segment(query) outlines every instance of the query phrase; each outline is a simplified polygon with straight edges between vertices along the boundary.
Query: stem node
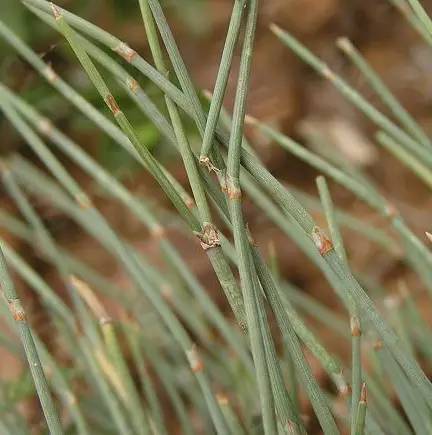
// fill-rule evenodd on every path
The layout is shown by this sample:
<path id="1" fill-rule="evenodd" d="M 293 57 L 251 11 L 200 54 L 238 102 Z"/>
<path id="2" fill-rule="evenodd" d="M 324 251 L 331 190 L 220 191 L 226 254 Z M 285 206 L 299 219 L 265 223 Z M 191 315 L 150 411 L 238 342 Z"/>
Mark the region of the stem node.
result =
<path id="1" fill-rule="evenodd" d="M 11 313 L 15 321 L 20 322 L 25 322 L 26 320 L 26 315 L 23 307 L 19 299 L 13 299 L 8 301 L 8 306 Z"/>
<path id="2" fill-rule="evenodd" d="M 199 161 L 201 165 L 205 166 L 208 170 L 209 172 L 213 172 L 217 173 L 221 171 L 220 170 L 212 164 L 208 156 L 201 156 L 200 157 Z"/>
<path id="3" fill-rule="evenodd" d="M 217 228 L 213 224 L 209 223 L 204 223 L 203 230 L 201 233 L 197 233 L 197 237 L 200 239 L 201 246 L 205 252 L 209 249 L 220 246 L 220 240 Z"/>
<path id="4" fill-rule="evenodd" d="M 130 64 L 137 55 L 136 51 L 134 50 L 124 42 L 121 42 L 119 46 L 112 50 L 116 52 L 122 57 Z"/>
<path id="5" fill-rule="evenodd" d="M 358 317 L 354 315 L 352 317 L 351 315 L 350 321 L 351 335 L 354 337 L 360 337 L 362 333 L 361 328 L 360 321 Z"/>
<path id="6" fill-rule="evenodd" d="M 315 226 L 312 231 L 312 239 L 315 245 L 318 249 L 321 256 L 324 256 L 334 248 L 333 244 L 330 240 L 326 235 L 322 229 L 317 226 Z"/>
<path id="7" fill-rule="evenodd" d="M 200 372 L 204 369 L 204 365 L 199 355 L 196 344 L 193 344 L 191 349 L 190 350 L 186 352 L 187 358 L 189 362 L 191 368 L 194 373 Z"/>

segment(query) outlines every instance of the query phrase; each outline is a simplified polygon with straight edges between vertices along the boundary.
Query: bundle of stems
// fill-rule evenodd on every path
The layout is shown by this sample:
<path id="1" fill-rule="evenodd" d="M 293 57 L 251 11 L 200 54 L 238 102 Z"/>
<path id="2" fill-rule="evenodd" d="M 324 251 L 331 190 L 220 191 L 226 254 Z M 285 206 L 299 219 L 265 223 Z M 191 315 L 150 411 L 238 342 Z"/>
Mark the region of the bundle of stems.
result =
<path id="1" fill-rule="evenodd" d="M 417 294 L 402 282 L 398 291 L 388 295 L 351 263 L 340 224 L 358 231 L 388 255 L 402 261 L 418 275 L 432 295 L 432 253 L 371 179 L 340 161 L 317 154 L 245 113 L 259 8 L 258 0 L 235 0 L 218 71 L 206 113 L 158 0 L 138 0 L 154 67 L 127 44 L 99 27 L 46 0 L 22 0 L 23 5 L 64 37 L 101 99 L 110 110 L 113 120 L 98 111 L 0 20 L 0 36 L 69 102 L 119 146 L 125 149 L 158 184 L 173 207 L 166 213 L 194 238 L 207 256 L 232 313 L 227 314 L 208 294 L 208 285 L 200 282 L 169 238 L 161 214 L 152 207 L 150 198 L 138 198 L 86 152 L 86 144 L 75 143 L 38 109 L 0 82 L 0 110 L 44 166 L 44 171 L 16 153 L 1 161 L 2 183 L 22 218 L 0 211 L 0 227 L 30 246 L 42 260 L 52 265 L 66 291 L 66 300 L 3 237 L 0 241 L 1 288 L 16 324 L 10 322 L 11 334 L 18 328 L 49 432 L 55 434 L 70 433 L 119 433 L 123 435 L 172 433 L 174 425 L 183 434 L 309 434 L 313 420 L 324 434 L 430 433 L 432 426 L 432 385 L 418 361 L 430 368 L 430 330 L 416 303 Z M 278 38 L 333 85 L 378 127 L 377 140 L 427 185 L 432 186 L 431 142 L 424 130 L 404 108 L 350 42 L 342 38 L 337 43 L 391 112 L 391 117 L 378 110 L 289 33 L 274 25 L 270 27 Z M 335 208 L 327 182 L 322 176 L 317 179 L 319 200 L 285 186 L 265 167 L 244 136 L 244 121 L 345 188 L 387 220 L 392 231 L 383 230 Z M 342 312 L 336 312 L 288 282 L 276 266 L 279 257 L 274 249 L 268 265 L 248 226 L 242 201 L 245 196 L 298 247 L 323 275 L 341 302 Z M 94 239 L 127 278 L 130 287 L 122 288 L 59 245 L 31 200 L 35 196 L 50 204 Z M 157 242 L 163 265 L 157 266 L 114 228 L 58 155 L 58 150 L 90 176 L 109 196 L 131 212 Z M 126 97 L 148 118 L 180 157 L 189 184 L 185 189 L 148 149 L 108 84 L 115 78 Z M 52 325 L 61 352 L 30 329 L 22 303 L 9 276 L 8 268 L 36 294 Z M 393 1 L 419 33 L 430 43 L 431 21 L 418 1 Z M 241 51 L 234 106 L 232 116 L 222 107 L 236 46 Z M 322 324 L 352 348 L 349 362 L 330 352 L 319 338 Z M 14 425 L 15 414 L 0 409 L 1 433 L 27 433 L 28 423 Z M 163 94 L 165 106 L 161 109 L 146 92 L 143 77 L 151 81 Z M 202 140 L 198 154 L 192 146 L 186 119 L 191 117 Z M 309 358 L 316 360 L 334 386 L 330 389 L 314 375 Z M 308 209 L 324 213 L 330 236 L 318 226 Z M 104 305 L 111 299 L 127 314 L 113 318 Z M 0 345 L 22 359 L 11 339 L 0 337 Z M 88 400 L 76 401 L 85 390 Z M 110 48 L 110 54 L 94 43 Z"/>

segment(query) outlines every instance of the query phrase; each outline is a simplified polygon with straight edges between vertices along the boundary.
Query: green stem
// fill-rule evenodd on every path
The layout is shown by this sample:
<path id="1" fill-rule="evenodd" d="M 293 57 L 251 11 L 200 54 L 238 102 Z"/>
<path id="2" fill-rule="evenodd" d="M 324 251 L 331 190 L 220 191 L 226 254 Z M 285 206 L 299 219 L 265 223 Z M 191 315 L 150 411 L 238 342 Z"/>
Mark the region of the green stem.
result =
<path id="1" fill-rule="evenodd" d="M 63 431 L 57 410 L 52 398 L 37 350 L 35 344 L 30 327 L 28 324 L 25 311 L 21 301 L 15 289 L 15 287 L 8 272 L 5 260 L 2 252 L 0 249 L 0 275 L 1 289 L 12 317 L 15 321 L 20 334 L 21 341 L 26 355 L 29 366 L 36 388 L 45 418 L 49 429 L 52 435 L 62 435 Z"/>

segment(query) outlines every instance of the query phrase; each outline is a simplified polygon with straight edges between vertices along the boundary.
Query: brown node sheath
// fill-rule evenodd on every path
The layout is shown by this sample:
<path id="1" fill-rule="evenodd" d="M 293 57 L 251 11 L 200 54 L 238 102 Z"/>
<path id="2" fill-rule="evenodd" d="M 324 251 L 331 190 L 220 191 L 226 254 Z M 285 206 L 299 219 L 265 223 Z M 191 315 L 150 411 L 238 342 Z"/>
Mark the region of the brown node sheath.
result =
<path id="1" fill-rule="evenodd" d="M 54 18 L 57 20 L 59 20 L 62 16 L 61 12 L 58 6 L 51 2 L 50 1 L 50 5 Z"/>
<path id="2" fill-rule="evenodd" d="M 22 322 L 26 321 L 26 315 L 24 310 L 19 299 L 15 299 L 8 301 L 8 306 L 11 313 L 15 321 Z"/>
<path id="3" fill-rule="evenodd" d="M 362 332 L 361 330 L 360 321 L 358 317 L 356 316 L 351 316 L 350 321 L 351 334 L 353 337 L 357 337 L 361 336 Z"/>
<path id="4" fill-rule="evenodd" d="M 118 114 L 120 111 L 120 109 L 114 97 L 110 94 L 106 97 L 106 103 L 109 108 L 114 115 Z"/>
<path id="5" fill-rule="evenodd" d="M 197 234 L 198 239 L 200 240 L 201 246 L 205 251 L 212 248 L 220 246 L 220 241 L 218 231 L 214 225 L 210 223 L 204 223 L 203 231 Z"/>
<path id="6" fill-rule="evenodd" d="M 219 405 L 223 406 L 227 406 L 229 403 L 229 399 L 227 395 L 221 392 L 217 393 L 216 394 L 216 398 Z"/>
<path id="7" fill-rule="evenodd" d="M 194 343 L 191 349 L 186 352 L 187 358 L 189 362 L 191 368 L 194 373 L 196 373 L 200 372 L 204 369 L 204 365 L 203 362 L 200 357 L 198 352 L 197 347 Z"/>
<path id="8" fill-rule="evenodd" d="M 121 41 L 121 44 L 116 48 L 113 50 L 116 52 L 121 56 L 129 63 L 133 62 L 132 61 L 137 55 L 136 51 L 134 50 L 125 43 Z"/>
<path id="9" fill-rule="evenodd" d="M 373 349 L 376 351 L 380 351 L 383 347 L 383 343 L 382 340 L 378 339 L 373 345 Z"/>
<path id="10" fill-rule="evenodd" d="M 341 397 L 346 397 L 350 395 L 351 393 L 350 387 L 347 383 L 343 375 L 343 370 L 341 370 L 340 373 L 336 374 L 334 377 L 338 391 Z"/>
<path id="11" fill-rule="evenodd" d="M 366 383 L 363 383 L 362 385 L 360 398 L 360 402 L 367 403 L 367 390 Z"/>
<path id="12" fill-rule="evenodd" d="M 201 156 L 199 159 L 199 163 L 207 168 L 209 172 L 213 172 L 217 173 L 221 171 L 213 165 L 210 160 L 209 157 L 205 156 Z"/>
<path id="13" fill-rule="evenodd" d="M 323 230 L 322 230 L 317 226 L 313 228 L 312 233 L 312 239 L 315 245 L 318 249 L 321 256 L 323 256 L 329 252 L 333 249 L 333 244 L 329 238 L 326 235 Z"/>
<path id="14" fill-rule="evenodd" d="M 226 193 L 229 199 L 234 200 L 240 200 L 242 196 L 242 194 L 241 189 L 234 187 L 227 187 L 226 189 Z"/>
<path id="15" fill-rule="evenodd" d="M 130 77 L 130 78 L 127 79 L 127 85 L 130 90 L 131 90 L 135 95 L 139 86 L 138 82 L 134 79 Z"/>

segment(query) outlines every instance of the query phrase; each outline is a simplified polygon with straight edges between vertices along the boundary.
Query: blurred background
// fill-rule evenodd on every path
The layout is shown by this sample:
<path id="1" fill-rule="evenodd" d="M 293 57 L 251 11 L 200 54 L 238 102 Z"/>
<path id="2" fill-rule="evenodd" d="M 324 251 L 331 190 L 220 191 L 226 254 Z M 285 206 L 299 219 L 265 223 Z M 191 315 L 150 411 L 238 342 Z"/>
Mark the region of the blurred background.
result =
<path id="1" fill-rule="evenodd" d="M 295 57 L 267 28 L 273 22 L 290 31 L 343 76 L 373 104 L 386 111 L 358 73 L 334 45 L 338 37 L 347 36 L 382 77 L 392 91 L 428 132 L 432 133 L 431 99 L 432 87 L 432 52 L 388 0 L 264 0 L 261 5 L 248 108 L 250 114 L 274 126 L 311 148 L 339 155 L 371 176 L 387 198 L 397 205 L 420 238 L 431 228 L 432 198 L 426 187 L 394 158 L 376 146 L 373 139 L 374 127 L 328 83 Z M 131 158 L 66 102 L 4 42 L 0 41 L 0 79 L 50 117 L 56 125 L 88 151 L 137 195 L 153 203 L 170 228 L 170 236 L 213 297 L 222 306 L 226 304 L 197 242 L 183 235 L 172 215 L 161 190 Z M 199 88 L 212 91 L 233 2 L 226 0 L 171 0 L 163 3 L 186 63 Z M 0 15 L 46 61 L 79 92 L 104 112 L 104 106 L 62 37 L 32 15 L 15 0 L 0 0 Z M 282 275 L 330 306 L 338 305 L 322 276 L 288 238 L 282 236 L 246 198 L 245 209 L 248 222 L 263 253 L 276 250 Z M 127 41 L 146 58 L 150 59 L 148 47 L 137 2 L 133 0 L 70 0 L 57 3 Z M 52 207 L 33 198 L 33 202 L 58 243 L 99 270 L 107 277 L 127 289 L 128 283 L 122 271 L 108 255 L 70 220 Z M 401 278 L 417 288 L 420 284 L 401 263 L 354 233 L 343 230 L 351 265 L 392 292 Z M 91 180 L 60 155 L 67 168 L 91 196 L 97 206 L 119 232 L 158 264 L 157 247 L 141 224 L 122 207 L 105 196 Z M 247 131 L 248 137 L 272 173 L 289 185 L 316 196 L 315 171 L 252 131 Z M 173 154 L 153 125 L 139 113 L 127 97 L 118 91 L 120 104 L 138 129 L 142 140 L 186 187 L 187 181 L 179 157 Z M 386 223 L 342 187 L 331 183 L 331 190 L 337 206 L 378 227 L 386 227 Z M 5 231 L 0 224 L 0 234 L 16 249 L 62 294 L 64 290 L 51 266 Z M 0 113 L 1 157 L 18 152 L 40 165 L 37 159 Z M 36 296 L 17 278 L 18 288 L 24 294 L 33 324 L 48 338 L 43 310 Z M 3 383 L 20 375 L 23 369 L 8 355 L 0 355 L 0 378 Z M 225 102 L 227 110 L 231 110 L 240 54 L 237 50 Z M 15 205 L 0 188 L 0 207 L 10 213 L 17 213 Z M 147 91 L 162 108 L 163 98 L 152 84 L 140 81 Z M 350 349 L 341 349 L 323 330 L 323 338 L 331 349 L 343 355 Z M 32 379 L 23 377 L 22 390 L 11 392 L 11 397 L 22 398 Z M 198 137 L 191 123 L 189 128 L 193 146 L 200 147 Z M 108 308 L 116 316 L 126 315 L 111 303 Z M 423 1 L 425 8 L 432 12 L 432 1 Z M 30 402 L 27 407 L 30 419 L 34 403 Z M 315 213 L 315 217 L 325 225 L 322 215 Z"/>

